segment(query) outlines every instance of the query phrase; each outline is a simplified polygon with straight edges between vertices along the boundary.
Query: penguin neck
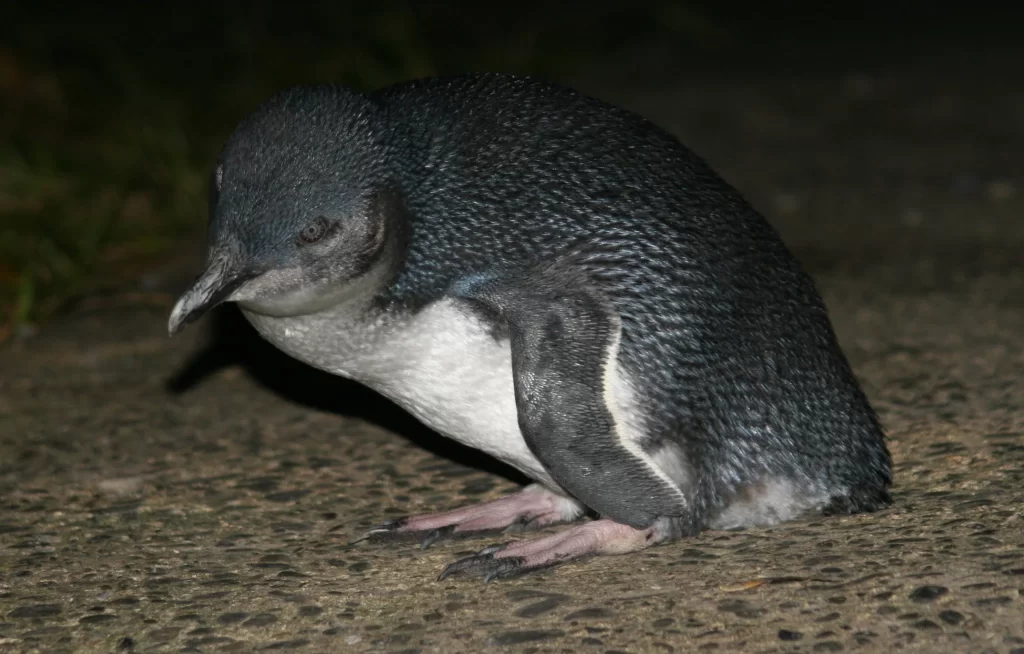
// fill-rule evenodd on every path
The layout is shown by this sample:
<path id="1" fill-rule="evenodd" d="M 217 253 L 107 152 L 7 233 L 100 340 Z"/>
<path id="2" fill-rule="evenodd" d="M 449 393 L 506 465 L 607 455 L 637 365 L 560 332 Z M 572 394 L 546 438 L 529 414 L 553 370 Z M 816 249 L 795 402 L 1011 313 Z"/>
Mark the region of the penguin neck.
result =
<path id="1" fill-rule="evenodd" d="M 289 355 L 307 364 L 334 374 L 359 379 L 366 362 L 402 323 L 406 313 L 395 307 L 383 307 L 377 298 L 391 275 L 390 267 L 382 265 L 353 283 L 336 301 L 315 311 L 294 315 L 271 315 L 245 303 L 239 303 L 242 313 L 262 337 Z"/>

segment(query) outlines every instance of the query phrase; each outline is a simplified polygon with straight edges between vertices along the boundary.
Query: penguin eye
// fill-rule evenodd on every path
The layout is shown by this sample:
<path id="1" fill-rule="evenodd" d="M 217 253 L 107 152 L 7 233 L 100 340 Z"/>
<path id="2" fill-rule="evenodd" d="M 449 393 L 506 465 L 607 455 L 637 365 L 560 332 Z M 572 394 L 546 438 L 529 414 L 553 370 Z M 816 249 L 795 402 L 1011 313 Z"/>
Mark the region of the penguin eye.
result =
<path id="1" fill-rule="evenodd" d="M 320 240 L 327 234 L 329 226 L 327 219 L 321 216 L 316 219 L 305 226 L 299 234 L 297 242 L 301 245 L 305 245 L 314 243 Z"/>

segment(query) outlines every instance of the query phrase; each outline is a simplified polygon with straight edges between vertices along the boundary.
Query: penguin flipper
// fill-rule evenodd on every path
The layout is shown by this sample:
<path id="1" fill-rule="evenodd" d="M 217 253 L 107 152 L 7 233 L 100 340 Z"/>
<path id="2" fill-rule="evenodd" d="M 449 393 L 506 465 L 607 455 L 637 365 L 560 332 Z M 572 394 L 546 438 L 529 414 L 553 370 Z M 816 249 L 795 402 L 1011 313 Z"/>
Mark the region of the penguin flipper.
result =
<path id="1" fill-rule="evenodd" d="M 603 517 L 636 529 L 647 529 L 660 520 L 686 516 L 689 504 L 681 489 L 636 445 L 623 434 L 615 418 L 614 384 L 617 373 L 621 318 L 602 292 L 592 287 L 581 273 L 567 266 L 551 266 L 519 275 L 486 277 L 476 276 L 455 287 L 457 295 L 483 306 L 491 314 L 506 322 L 510 339 L 514 385 L 520 428 L 529 448 L 563 489 Z"/>

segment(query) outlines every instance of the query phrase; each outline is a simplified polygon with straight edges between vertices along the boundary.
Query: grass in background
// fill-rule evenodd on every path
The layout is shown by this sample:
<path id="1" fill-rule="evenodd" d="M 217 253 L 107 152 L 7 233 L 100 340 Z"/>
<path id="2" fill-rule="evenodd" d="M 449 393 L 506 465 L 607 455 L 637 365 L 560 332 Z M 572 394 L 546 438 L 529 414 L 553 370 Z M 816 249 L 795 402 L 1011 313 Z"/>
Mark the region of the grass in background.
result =
<path id="1" fill-rule="evenodd" d="M 605 55 L 655 32 L 667 32 L 682 40 L 699 40 L 715 31 L 700 16 L 671 2 L 624 3 L 596 2 L 582 18 L 575 10 L 517 6 L 473 18 L 474 3 L 380 1 L 373 3 L 314 4 L 258 2 L 235 6 L 185 3 L 156 9 L 144 3 L 57 5 L 12 2 L 0 15 L 0 343 L 55 314 L 70 299 L 105 288 L 125 288 L 178 249 L 195 242 L 206 221 L 207 176 L 212 160 L 237 120 L 277 89 L 303 82 L 332 81 L 366 89 L 429 74 L 488 69 L 559 76 L 598 53 Z"/>

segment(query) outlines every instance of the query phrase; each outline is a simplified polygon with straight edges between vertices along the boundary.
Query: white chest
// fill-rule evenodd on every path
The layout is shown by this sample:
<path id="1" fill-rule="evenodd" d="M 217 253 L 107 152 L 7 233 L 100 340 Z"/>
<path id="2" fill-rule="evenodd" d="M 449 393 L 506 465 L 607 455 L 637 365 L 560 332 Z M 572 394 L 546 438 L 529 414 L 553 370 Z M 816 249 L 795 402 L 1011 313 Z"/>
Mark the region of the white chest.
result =
<path id="1" fill-rule="evenodd" d="M 519 428 L 513 388 L 510 347 L 508 341 L 496 341 L 480 323 L 451 300 L 442 300 L 411 317 L 373 324 L 353 324 L 327 314 L 289 318 L 274 318 L 246 312 L 246 316 L 263 336 L 285 352 L 313 366 L 359 381 L 387 396 L 437 432 L 496 457 L 533 478 L 549 484 L 554 483 L 526 445 Z"/>

